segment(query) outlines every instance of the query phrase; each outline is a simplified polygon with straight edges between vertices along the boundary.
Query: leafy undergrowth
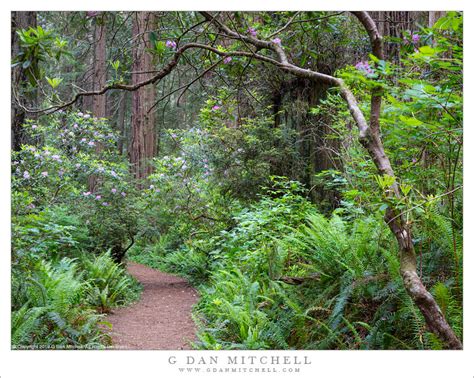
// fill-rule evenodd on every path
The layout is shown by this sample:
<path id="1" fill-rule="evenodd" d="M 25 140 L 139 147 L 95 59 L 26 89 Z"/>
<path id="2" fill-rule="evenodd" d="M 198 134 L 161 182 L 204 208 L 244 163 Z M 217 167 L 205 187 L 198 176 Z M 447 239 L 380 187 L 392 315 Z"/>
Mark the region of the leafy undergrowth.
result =
<path id="1" fill-rule="evenodd" d="M 17 349 L 98 349 L 110 344 L 110 337 L 102 330 L 112 326 L 104 320 L 104 315 L 114 307 L 127 305 L 139 298 L 140 286 L 136 280 L 127 274 L 123 268 L 112 260 L 108 252 L 101 255 L 91 257 L 84 254 L 79 258 L 64 257 L 56 262 L 37 260 L 26 280 L 20 280 L 19 276 L 13 275 L 13 287 L 14 303 L 23 303 L 20 308 L 12 310 L 12 347 Z"/>
<path id="2" fill-rule="evenodd" d="M 34 214 L 18 216 L 14 231 L 15 235 L 14 248 L 18 252 L 12 266 L 12 349 L 98 349 L 110 344 L 110 338 L 104 330 L 111 325 L 104 320 L 105 314 L 113 307 L 126 305 L 138 299 L 140 294 L 140 285 L 133 277 L 129 276 L 123 267 L 112 259 L 110 253 L 94 254 L 81 251 L 78 246 L 88 240 L 87 232 L 75 216 L 65 214 L 63 207 L 51 209 Z M 50 259 L 46 260 L 41 253 L 45 248 L 51 252 Z M 27 255 L 21 251 L 30 251 Z"/>
<path id="3" fill-rule="evenodd" d="M 199 327 L 199 341 L 194 346 L 199 349 L 437 349 L 443 347 L 438 339 L 427 330 L 422 315 L 405 292 L 400 278 L 396 244 L 380 215 L 360 217 L 349 222 L 335 212 L 329 218 L 321 214 L 300 195 L 297 183 L 291 183 L 290 187 L 270 192 L 250 207 L 238 210 L 234 215 L 234 227 L 217 230 L 210 236 L 188 239 L 178 251 L 168 247 L 169 239 L 164 235 L 155 245 L 135 248 L 128 258 L 156 268 L 182 275 L 198 287 L 200 298 L 193 315 Z M 443 310 L 457 332 L 461 332 L 462 317 L 460 304 L 453 293 L 453 281 L 437 282 L 433 289 L 434 296 L 443 304 Z M 449 253 L 438 245 L 438 255 Z M 438 264 L 428 256 L 427 265 Z"/>

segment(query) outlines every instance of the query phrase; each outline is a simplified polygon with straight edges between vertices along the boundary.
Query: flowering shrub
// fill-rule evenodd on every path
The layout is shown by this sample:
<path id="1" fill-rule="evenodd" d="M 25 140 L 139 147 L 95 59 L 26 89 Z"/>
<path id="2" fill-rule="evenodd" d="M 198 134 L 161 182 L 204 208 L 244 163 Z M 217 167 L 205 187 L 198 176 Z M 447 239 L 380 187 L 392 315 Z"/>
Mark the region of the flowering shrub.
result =
<path id="1" fill-rule="evenodd" d="M 32 145 L 23 145 L 20 151 L 13 153 L 12 174 L 13 201 L 12 206 L 14 216 L 26 216 L 33 213 L 37 213 L 56 205 L 67 207 L 71 213 L 81 217 L 97 244 L 92 249 L 102 250 L 112 248 L 119 256 L 121 247 L 134 232 L 135 217 L 129 197 L 133 191 L 129 183 L 128 163 L 118 152 L 116 146 L 117 136 L 104 119 L 100 120 L 81 112 L 69 112 L 46 116 L 34 123 L 30 121 L 24 126 L 31 140 L 35 142 L 36 147 Z"/>
<path id="2" fill-rule="evenodd" d="M 139 222 L 144 249 L 149 242 L 160 244 L 160 250 L 173 250 L 192 240 L 196 234 L 206 233 L 210 235 L 232 223 L 232 214 L 239 210 L 248 200 L 255 199 L 261 186 L 269 184 L 269 177 L 274 169 L 291 154 L 289 145 L 295 136 L 287 130 L 275 129 L 270 126 L 273 122 L 272 117 L 263 112 L 252 118 L 241 120 L 241 125 L 234 124 L 234 103 L 226 99 L 227 95 L 223 95 L 208 100 L 205 106 L 201 109 L 199 122 L 188 130 L 167 130 L 162 137 L 162 156 L 154 160 L 154 173 L 148 178 L 149 182 L 148 186 L 142 193 L 143 210 Z M 166 241 L 161 237 L 166 234 Z M 274 148 L 278 143 L 279 149 Z"/>

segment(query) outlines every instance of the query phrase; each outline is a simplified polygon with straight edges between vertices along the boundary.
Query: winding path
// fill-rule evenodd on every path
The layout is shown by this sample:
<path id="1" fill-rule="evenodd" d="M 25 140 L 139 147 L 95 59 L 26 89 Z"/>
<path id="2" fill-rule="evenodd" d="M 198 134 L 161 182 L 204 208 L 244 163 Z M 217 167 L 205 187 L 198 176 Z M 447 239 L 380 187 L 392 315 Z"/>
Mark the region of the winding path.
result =
<path id="1" fill-rule="evenodd" d="M 195 325 L 191 317 L 192 306 L 197 302 L 198 294 L 185 279 L 173 275 L 164 273 L 140 264 L 128 262 L 127 269 L 143 286 L 143 292 L 140 300 L 131 306 L 122 308 L 118 308 L 108 315 L 106 320 L 112 324 L 111 334 L 113 343 L 112 349 L 127 349 L 168 350 L 191 349 L 191 342 L 196 340 L 195 331 Z"/>

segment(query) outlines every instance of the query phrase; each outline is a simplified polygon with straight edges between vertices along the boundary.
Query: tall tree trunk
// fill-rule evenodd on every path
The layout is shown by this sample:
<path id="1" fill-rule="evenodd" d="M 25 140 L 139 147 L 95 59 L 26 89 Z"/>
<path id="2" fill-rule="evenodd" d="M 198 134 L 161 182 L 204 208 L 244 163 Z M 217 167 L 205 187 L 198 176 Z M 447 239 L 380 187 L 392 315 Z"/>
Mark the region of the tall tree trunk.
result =
<path id="1" fill-rule="evenodd" d="M 105 86 L 106 82 L 106 13 L 102 13 L 96 17 L 95 36 L 93 80 L 93 90 L 97 91 L 101 89 Z M 93 97 L 92 112 L 95 117 L 100 118 L 106 117 L 106 94 Z"/>
<path id="2" fill-rule="evenodd" d="M 429 11 L 428 16 L 428 25 L 431 29 L 432 28 L 438 19 L 442 17 L 446 14 L 446 11 Z"/>
<path id="3" fill-rule="evenodd" d="M 97 91 L 103 88 L 106 84 L 106 13 L 102 12 L 95 16 L 95 34 L 94 57 L 93 72 L 92 76 L 93 84 L 93 90 Z M 93 97 L 92 108 L 93 116 L 99 118 L 106 118 L 106 94 Z M 89 191 L 94 192 L 97 185 L 97 175 L 90 175 L 88 181 Z M 101 144 L 97 142 L 96 147 L 96 153 L 100 154 L 103 148 Z"/>
<path id="4" fill-rule="evenodd" d="M 152 171 L 152 167 L 150 161 L 156 154 L 155 111 L 153 110 L 149 112 L 155 101 L 155 87 L 151 85 L 142 87 L 132 93 L 132 112 L 131 116 L 132 130 L 132 139 L 130 149 L 130 161 L 132 165 L 132 171 L 136 179 L 145 179 Z M 134 41 L 132 75 L 132 84 L 135 84 L 152 76 L 153 74 L 148 72 L 153 70 L 152 57 L 150 53 L 146 52 L 146 48 L 150 48 L 149 32 L 152 30 L 155 23 L 155 15 L 151 12 L 137 12 L 134 16 L 133 26 L 132 28 Z"/>
<path id="5" fill-rule="evenodd" d="M 121 94 L 119 105 L 117 120 L 118 128 L 120 135 L 120 136 L 117 147 L 120 154 L 122 155 L 124 152 L 125 130 L 125 119 L 127 99 L 127 91 L 122 91 Z"/>
<path id="6" fill-rule="evenodd" d="M 420 20 L 426 12 L 400 11 L 378 11 L 374 12 L 369 12 L 376 24 L 381 36 L 399 39 L 403 37 L 403 31 L 413 31 L 416 22 Z M 386 59 L 396 62 L 400 61 L 400 46 L 398 42 L 391 42 L 389 39 L 383 46 L 383 52 Z"/>
<path id="7" fill-rule="evenodd" d="M 25 84 L 26 80 L 26 76 L 24 70 L 21 65 L 12 68 L 11 79 L 12 77 L 11 89 L 12 93 L 11 116 L 11 149 L 18 151 L 24 141 L 22 126 L 25 120 L 26 114 L 20 107 L 17 102 L 15 96 L 22 102 L 30 106 L 34 104 L 35 92 L 27 96 L 22 94 L 22 88 Z M 11 15 L 11 53 L 12 59 L 16 57 L 20 50 L 20 42 L 16 31 L 22 29 L 27 29 L 30 27 L 36 27 L 37 23 L 36 18 L 36 12 L 31 12 L 13 11 Z"/>

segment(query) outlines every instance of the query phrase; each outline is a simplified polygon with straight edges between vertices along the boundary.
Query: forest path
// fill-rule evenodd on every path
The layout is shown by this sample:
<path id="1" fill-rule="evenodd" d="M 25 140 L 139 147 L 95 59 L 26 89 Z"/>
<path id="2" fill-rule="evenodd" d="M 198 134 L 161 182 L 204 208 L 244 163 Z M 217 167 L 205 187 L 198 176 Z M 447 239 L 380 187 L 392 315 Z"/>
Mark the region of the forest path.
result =
<path id="1" fill-rule="evenodd" d="M 127 270 L 144 286 L 141 298 L 138 302 L 128 307 L 114 309 L 112 313 L 108 315 L 106 320 L 111 323 L 113 327 L 111 333 L 113 344 L 112 349 L 129 349 L 168 350 L 191 349 L 190 342 L 197 340 L 195 325 L 191 317 L 192 306 L 197 302 L 198 295 L 195 289 L 183 278 L 161 272 L 141 264 L 127 262 Z"/>

